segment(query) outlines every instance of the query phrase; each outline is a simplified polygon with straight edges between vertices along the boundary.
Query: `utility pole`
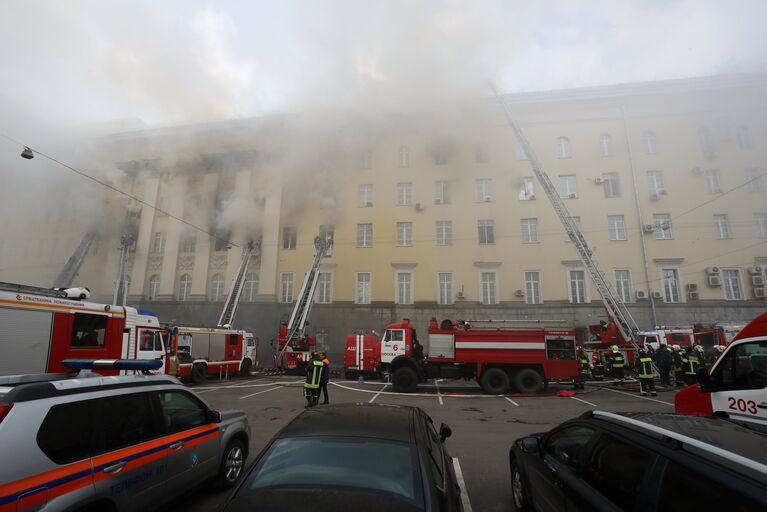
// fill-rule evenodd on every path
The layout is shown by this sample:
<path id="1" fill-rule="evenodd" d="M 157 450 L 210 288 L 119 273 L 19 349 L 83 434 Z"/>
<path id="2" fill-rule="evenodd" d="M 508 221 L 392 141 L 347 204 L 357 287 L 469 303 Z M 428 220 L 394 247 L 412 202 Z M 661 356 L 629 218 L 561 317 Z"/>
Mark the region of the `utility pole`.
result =
<path id="1" fill-rule="evenodd" d="M 131 234 L 123 234 L 120 239 L 121 246 L 120 248 L 121 252 L 118 272 L 118 276 L 115 287 L 112 303 L 116 305 L 125 306 L 127 301 L 127 292 L 126 273 L 128 256 L 131 248 L 134 243 L 134 236 Z"/>

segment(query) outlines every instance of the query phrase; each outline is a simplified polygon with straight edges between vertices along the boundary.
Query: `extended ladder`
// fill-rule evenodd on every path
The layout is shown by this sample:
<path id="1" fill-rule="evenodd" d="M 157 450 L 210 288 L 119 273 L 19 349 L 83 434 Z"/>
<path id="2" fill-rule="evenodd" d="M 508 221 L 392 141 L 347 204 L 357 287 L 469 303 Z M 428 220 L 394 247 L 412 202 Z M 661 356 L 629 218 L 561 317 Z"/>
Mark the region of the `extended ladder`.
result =
<path id="1" fill-rule="evenodd" d="M 281 360 L 283 354 L 291 342 L 299 341 L 303 336 L 314 301 L 314 296 L 319 276 L 319 270 L 322 260 L 329 251 L 333 242 L 331 238 L 323 239 L 318 236 L 314 238 L 315 253 L 314 260 L 309 270 L 306 274 L 298 297 L 287 327 L 287 335 L 285 344 L 278 356 L 277 361 Z"/>
<path id="2" fill-rule="evenodd" d="M 0 282 L 0 291 L 4 291 L 19 294 L 23 293 L 33 295 L 37 295 L 60 298 L 67 298 L 67 293 L 63 290 L 58 290 L 51 288 L 47 288 L 24 285 L 4 282 Z"/>
<path id="3" fill-rule="evenodd" d="M 250 260 L 257 255 L 261 243 L 250 241 L 244 251 L 241 264 L 235 277 L 232 282 L 232 284 L 217 325 L 220 327 L 231 327 L 237 311 L 246 277 Z"/>
<path id="4" fill-rule="evenodd" d="M 509 106 L 493 87 L 493 93 L 502 106 L 507 120 L 514 133 L 521 148 L 531 164 L 534 173 L 550 201 L 567 234 L 577 250 L 581 260 L 591 276 L 597 290 L 608 313 L 615 323 L 624 339 L 635 347 L 637 346 L 637 337 L 638 327 L 625 304 L 612 290 L 597 262 L 593 257 L 586 240 L 579 228 L 569 213 L 557 190 L 546 173 L 520 127 L 513 117 Z"/>
<path id="5" fill-rule="evenodd" d="M 89 232 L 84 235 L 80 243 L 73 253 L 69 258 L 55 280 L 53 286 L 57 288 L 70 288 L 80 269 L 87 253 L 97 235 L 93 232 Z"/>

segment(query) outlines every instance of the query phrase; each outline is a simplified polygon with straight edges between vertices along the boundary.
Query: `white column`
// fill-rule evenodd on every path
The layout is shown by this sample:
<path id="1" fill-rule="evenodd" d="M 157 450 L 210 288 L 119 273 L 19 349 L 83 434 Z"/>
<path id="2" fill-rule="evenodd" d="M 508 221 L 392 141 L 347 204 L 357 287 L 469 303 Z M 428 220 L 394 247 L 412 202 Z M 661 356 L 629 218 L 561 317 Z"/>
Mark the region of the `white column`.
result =
<path id="1" fill-rule="evenodd" d="M 277 279 L 277 269 L 280 239 L 280 221 L 282 198 L 282 191 L 280 187 L 268 196 L 265 203 L 262 230 L 262 239 L 260 272 L 259 295 L 266 295 L 276 299 Z"/>
<path id="2" fill-rule="evenodd" d="M 131 274 L 131 283 L 129 291 L 129 295 L 134 298 L 139 298 L 143 296 L 146 279 L 149 254 L 153 237 L 154 209 L 143 204 L 138 230 Z M 150 205 L 156 204 L 160 180 L 158 176 L 145 179 L 143 200 Z M 114 251 L 113 243 L 108 247 L 102 246 L 101 250 L 110 250 L 109 257 L 108 269 L 115 269 L 115 278 L 111 280 L 114 288 L 119 257 L 119 251 Z M 119 243 L 119 236 L 114 239 Z"/>

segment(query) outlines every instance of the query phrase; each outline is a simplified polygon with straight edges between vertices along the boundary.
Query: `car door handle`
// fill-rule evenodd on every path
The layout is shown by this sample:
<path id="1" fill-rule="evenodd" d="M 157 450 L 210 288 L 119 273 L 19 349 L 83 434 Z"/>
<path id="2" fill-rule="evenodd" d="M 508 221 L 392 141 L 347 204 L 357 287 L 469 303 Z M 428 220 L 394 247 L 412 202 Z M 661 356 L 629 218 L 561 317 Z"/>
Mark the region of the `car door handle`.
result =
<path id="1" fill-rule="evenodd" d="M 183 441 L 179 441 L 175 443 L 169 445 L 169 448 L 173 450 L 177 450 L 181 449 L 184 445 L 184 443 Z"/>
<path id="2" fill-rule="evenodd" d="M 103 472 L 108 473 L 114 474 L 118 473 L 124 468 L 127 463 L 127 461 L 121 461 L 117 463 L 107 467 L 103 468 Z"/>

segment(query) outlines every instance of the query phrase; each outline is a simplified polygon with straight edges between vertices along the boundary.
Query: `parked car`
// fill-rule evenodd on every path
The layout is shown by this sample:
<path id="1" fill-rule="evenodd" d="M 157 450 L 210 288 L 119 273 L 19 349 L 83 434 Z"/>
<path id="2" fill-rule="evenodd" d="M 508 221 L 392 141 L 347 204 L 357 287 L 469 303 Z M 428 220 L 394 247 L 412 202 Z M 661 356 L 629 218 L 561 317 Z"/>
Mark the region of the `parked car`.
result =
<path id="1" fill-rule="evenodd" d="M 743 512 L 767 509 L 767 451 L 764 437 L 725 419 L 654 413 L 616 414 L 604 412 L 589 412 L 546 433 L 515 440 L 509 453 L 513 507 L 518 511 L 648 511 L 723 510 Z"/>
<path id="2" fill-rule="evenodd" d="M 257 458 L 225 506 L 225 512 L 263 510 L 267 511 L 308 510 L 315 512 L 357 510 L 366 512 L 425 511 L 462 511 L 460 488 L 457 484 L 452 462 L 443 443 L 452 431 L 443 423 L 438 432 L 431 418 L 417 407 L 347 404 L 306 410 L 297 416 L 273 438 Z"/>
<path id="3" fill-rule="evenodd" d="M 217 412 L 173 377 L 143 374 L 105 377 L 89 371 L 70 374 L 47 374 L 0 377 L 0 451 L 3 461 L 0 465 L 0 510 L 22 510 L 81 511 L 110 510 L 123 512 L 151 510 L 210 481 L 214 481 L 222 487 L 232 487 L 241 475 L 247 455 L 250 431 L 246 416 L 242 411 Z M 82 369 L 102 368 L 148 372 L 159 367 L 158 360 L 132 360 L 102 361 L 72 360 L 63 362 L 68 367 Z"/>

